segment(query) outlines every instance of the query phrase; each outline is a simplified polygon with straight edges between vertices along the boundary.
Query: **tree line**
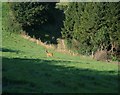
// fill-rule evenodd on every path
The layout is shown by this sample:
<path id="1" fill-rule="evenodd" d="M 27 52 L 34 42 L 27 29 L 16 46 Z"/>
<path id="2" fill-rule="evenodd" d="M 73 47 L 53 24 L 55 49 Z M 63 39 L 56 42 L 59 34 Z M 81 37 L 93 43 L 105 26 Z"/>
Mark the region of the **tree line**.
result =
<path id="1" fill-rule="evenodd" d="M 117 52 L 119 51 L 120 47 L 120 13 L 120 2 L 113 3 L 109 2 L 91 2 L 87 3 L 83 2 L 71 2 L 73 3 L 68 3 L 67 7 L 63 8 L 64 13 L 65 17 L 63 20 L 63 27 L 60 27 L 61 29 L 62 38 L 66 40 L 68 48 L 76 51 L 81 54 L 91 55 L 93 51 L 94 52 L 97 52 L 95 51 L 102 50 L 111 51 L 112 53 Z M 17 21 L 20 23 L 23 28 L 35 27 L 38 26 L 37 28 L 41 28 L 39 26 L 45 25 L 47 23 L 52 23 L 56 20 L 55 19 L 59 20 L 61 18 L 56 18 L 54 13 L 55 12 L 56 3 L 40 2 L 24 2 L 15 3 L 15 2 L 9 4 Z"/>
<path id="2" fill-rule="evenodd" d="M 115 3 L 107 2 L 106 3 L 102 2 L 94 2 L 84 3 L 78 2 L 80 3 L 72 2 L 74 3 L 69 3 L 69 5 L 65 12 L 64 28 L 62 28 L 62 35 L 67 41 L 67 45 L 69 48 L 77 50 L 78 52 L 84 54 L 89 55 L 93 52 L 91 51 L 95 52 L 98 50 L 104 50 L 113 52 L 117 52 L 120 47 L 120 13 L 120 2 Z"/>

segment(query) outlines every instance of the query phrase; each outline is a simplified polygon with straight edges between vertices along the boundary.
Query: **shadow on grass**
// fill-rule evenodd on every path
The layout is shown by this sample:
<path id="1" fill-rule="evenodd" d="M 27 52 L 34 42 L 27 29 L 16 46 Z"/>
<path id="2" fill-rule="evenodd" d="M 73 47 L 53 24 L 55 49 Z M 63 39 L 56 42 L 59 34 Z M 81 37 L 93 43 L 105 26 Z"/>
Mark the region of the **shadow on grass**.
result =
<path id="1" fill-rule="evenodd" d="M 0 48 L 0 51 L 5 52 L 17 52 L 17 53 L 21 51 L 17 50 L 14 50 L 5 48 Z"/>
<path id="2" fill-rule="evenodd" d="M 16 92 L 20 93 L 29 92 L 48 93 L 85 93 L 102 92 L 100 93 L 108 92 L 117 93 L 118 89 L 117 90 L 118 84 L 117 86 L 118 78 L 118 77 L 114 75 L 115 71 L 98 71 L 94 70 L 77 68 L 71 67 L 64 67 L 68 65 L 62 65 L 65 64 L 70 64 L 70 62 L 68 61 L 57 61 L 51 60 L 53 61 L 38 59 L 24 59 L 16 58 L 12 59 L 3 57 L 3 69 L 2 67 L 3 74 L 3 92 Z M 57 65 L 57 63 L 61 63 L 61 65 Z"/>

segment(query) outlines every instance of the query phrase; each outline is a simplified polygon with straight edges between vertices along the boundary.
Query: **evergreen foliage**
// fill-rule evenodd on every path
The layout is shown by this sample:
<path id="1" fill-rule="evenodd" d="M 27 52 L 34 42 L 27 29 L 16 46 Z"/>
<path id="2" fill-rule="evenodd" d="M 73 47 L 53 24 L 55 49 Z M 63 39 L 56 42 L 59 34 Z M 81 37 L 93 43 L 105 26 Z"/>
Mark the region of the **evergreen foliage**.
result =
<path id="1" fill-rule="evenodd" d="M 66 17 L 64 23 L 64 27 L 62 30 L 62 35 L 66 40 L 67 38 L 68 47 L 72 49 L 77 49 L 79 53 L 90 55 L 94 50 L 94 52 L 98 50 L 111 50 L 113 45 L 113 43 L 116 47 L 118 46 L 119 48 L 120 40 L 120 30 L 119 26 L 120 22 L 120 13 L 119 15 L 120 9 L 120 3 L 107 3 L 93 2 L 85 3 L 81 2 L 77 3 L 73 2 L 75 3 L 70 3 L 68 8 L 65 14 Z"/>
<path id="2" fill-rule="evenodd" d="M 52 9 L 55 7 L 55 3 L 39 2 L 13 2 L 9 4 L 11 6 L 11 10 L 12 9 L 17 21 L 22 24 L 23 28 L 24 26 L 28 26 L 37 25 L 35 24 L 39 25 L 43 24 L 52 19 L 51 17 L 49 20 L 49 16 L 52 14 L 50 14 Z"/>

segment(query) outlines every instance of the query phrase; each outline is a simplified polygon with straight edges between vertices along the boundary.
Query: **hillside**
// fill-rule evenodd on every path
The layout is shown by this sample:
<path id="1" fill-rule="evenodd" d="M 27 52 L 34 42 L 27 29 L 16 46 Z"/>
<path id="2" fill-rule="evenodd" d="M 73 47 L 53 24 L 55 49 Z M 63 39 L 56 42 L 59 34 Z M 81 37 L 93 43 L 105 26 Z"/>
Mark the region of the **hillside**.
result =
<path id="1" fill-rule="evenodd" d="M 51 49 L 47 50 L 53 53 L 53 57 L 48 57 L 46 56 L 45 47 L 36 44 L 36 43 L 28 41 L 28 40 L 23 38 L 20 34 L 13 33 L 11 32 L 14 27 L 8 28 L 6 28 L 8 24 L 4 23 L 2 34 L 2 51 L 1 50 L 0 52 L 2 52 L 2 64 L 3 93 L 7 92 L 12 93 L 29 93 L 33 92 L 44 93 L 92 93 L 117 93 L 118 91 L 118 65 L 116 64 L 99 61 L 94 60 L 88 57 L 78 56 L 73 56 L 66 54 L 61 53 Z M 8 20 L 5 16 L 4 20 Z"/>

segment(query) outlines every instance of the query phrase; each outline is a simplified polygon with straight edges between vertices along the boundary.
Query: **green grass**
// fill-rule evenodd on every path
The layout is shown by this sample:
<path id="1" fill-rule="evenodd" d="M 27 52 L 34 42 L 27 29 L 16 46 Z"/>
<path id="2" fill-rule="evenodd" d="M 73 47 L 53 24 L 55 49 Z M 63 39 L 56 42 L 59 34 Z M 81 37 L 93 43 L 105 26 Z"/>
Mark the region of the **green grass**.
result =
<path id="1" fill-rule="evenodd" d="M 0 52 L 2 52 L 2 72 L 3 76 L 2 75 L 3 83 L 3 92 L 23 93 L 28 92 L 49 93 L 117 93 L 118 91 L 118 65 L 116 64 L 104 62 L 96 61 L 88 57 L 78 56 L 70 56 L 70 55 L 57 52 L 51 49 L 49 51 L 53 52 L 54 56 L 55 57 L 50 57 L 48 58 L 46 57 L 45 48 L 27 40 L 22 38 L 20 35 L 13 33 L 12 34 L 9 30 L 3 29 L 2 34 L 2 51 L 0 49 Z M 15 27 L 10 27 L 13 28 Z"/>
<path id="2" fill-rule="evenodd" d="M 3 31 L 3 43 L 2 47 L 3 51 L 0 52 L 2 52 L 3 64 L 3 92 L 42 92 L 40 93 L 59 92 L 86 92 L 90 93 L 95 92 L 118 92 L 117 88 L 118 84 L 117 85 L 118 77 L 117 79 L 118 70 L 118 66 L 115 64 L 107 64 L 106 62 L 102 62 L 96 61 L 86 57 L 78 56 L 72 56 L 65 54 L 59 53 L 52 50 L 48 50 L 54 53 L 54 57 L 48 58 L 46 57 L 45 48 L 41 46 L 36 45 L 36 43 L 30 42 L 28 40 L 24 39 L 19 35 L 16 34 Z"/>

